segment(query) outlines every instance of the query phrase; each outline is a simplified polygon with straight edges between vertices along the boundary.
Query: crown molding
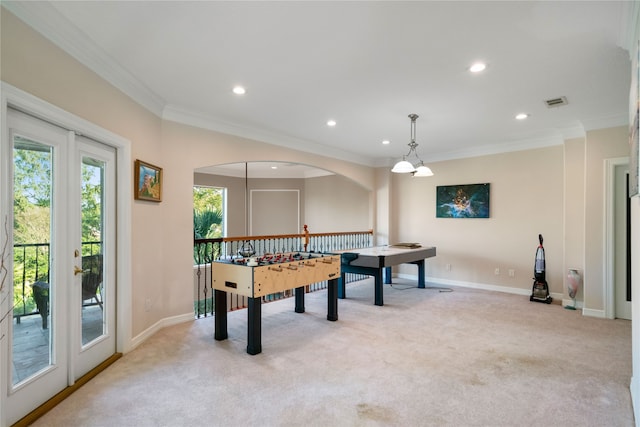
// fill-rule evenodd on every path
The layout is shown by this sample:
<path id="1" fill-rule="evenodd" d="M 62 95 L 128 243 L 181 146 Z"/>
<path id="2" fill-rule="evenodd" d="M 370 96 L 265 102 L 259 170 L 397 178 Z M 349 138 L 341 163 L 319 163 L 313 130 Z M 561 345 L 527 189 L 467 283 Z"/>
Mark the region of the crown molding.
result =
<path id="1" fill-rule="evenodd" d="M 8 1 L 2 1 L 1 5 L 39 33 L 91 70 L 156 115 L 160 116 L 165 103 L 163 99 L 143 84 L 126 70 L 120 66 L 107 54 L 84 35 L 79 29 L 63 16 L 48 2 Z"/>
<path id="2" fill-rule="evenodd" d="M 510 152 L 522 151 L 547 147 L 564 144 L 564 140 L 585 137 L 587 131 L 609 128 L 628 125 L 628 117 L 622 114 L 589 120 L 585 123 L 577 122 L 574 125 L 556 129 L 549 132 L 547 136 L 536 138 L 523 139 L 505 143 L 488 144 L 470 149 L 450 151 L 430 156 L 423 156 L 424 163 L 453 160 L 483 156 L 500 154 Z M 376 164 L 377 167 L 381 167 L 392 166 L 392 162 L 388 161 Z"/>
<path id="3" fill-rule="evenodd" d="M 627 112 L 623 113 L 625 114 L 620 114 L 597 118 L 585 120 L 583 121 L 584 129 L 587 131 L 610 128 L 614 127 L 625 126 L 629 126 L 629 116 Z"/>
<path id="4" fill-rule="evenodd" d="M 508 143 L 489 144 L 471 149 L 450 151 L 436 155 L 428 159 L 429 162 L 438 161 L 452 160 L 498 154 L 535 149 L 563 144 L 564 140 L 559 131 L 557 134 L 542 138 L 535 138 L 516 141 Z"/>
<path id="5" fill-rule="evenodd" d="M 337 148 L 323 146 L 307 140 L 285 136 L 259 129 L 251 128 L 233 123 L 225 122 L 171 105 L 137 79 L 114 61 L 61 14 L 48 2 L 8 1 L 1 0 L 0 6 L 11 12 L 39 33 L 135 101 L 159 117 L 187 125 L 259 141 L 295 150 L 338 159 L 362 165 L 380 167 L 393 165 L 394 158 L 376 159 L 359 155 Z M 572 126 L 554 130 L 547 137 L 526 139 L 505 143 L 490 144 L 470 149 L 451 151 L 435 155 L 425 160 L 429 162 L 451 160 L 532 149 L 562 144 L 565 139 L 584 137 L 586 131 L 628 125 L 629 119 L 626 114 L 593 119 Z M 619 36 L 619 45 L 631 53 L 636 51 L 636 44 L 639 37 L 640 13 L 640 1 L 625 2 L 621 19 L 621 28 Z"/>
<path id="6" fill-rule="evenodd" d="M 250 139 L 309 153 L 342 160 L 366 166 L 375 166 L 375 161 L 373 158 L 359 155 L 340 149 L 326 146 L 303 139 L 285 136 L 260 129 L 246 127 L 234 123 L 221 121 L 196 112 L 190 111 L 174 105 L 166 105 L 162 115 L 163 119 L 199 128 Z"/>
<path id="7" fill-rule="evenodd" d="M 84 65 L 154 114 L 165 119 L 197 127 L 265 142 L 297 150 L 339 159 L 371 167 L 374 163 L 373 159 L 361 156 L 342 150 L 318 145 L 308 141 L 278 135 L 261 130 L 252 129 L 231 123 L 226 123 L 167 104 L 164 100 L 114 61 L 61 14 L 49 2 L 35 2 L 3 1 L 1 5 L 35 30 Z"/>

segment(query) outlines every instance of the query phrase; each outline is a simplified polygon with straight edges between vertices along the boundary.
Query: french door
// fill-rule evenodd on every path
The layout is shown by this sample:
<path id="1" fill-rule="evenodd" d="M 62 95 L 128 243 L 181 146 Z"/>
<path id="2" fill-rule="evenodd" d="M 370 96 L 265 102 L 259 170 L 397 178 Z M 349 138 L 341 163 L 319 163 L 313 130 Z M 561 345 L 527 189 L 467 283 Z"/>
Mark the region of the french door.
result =
<path id="1" fill-rule="evenodd" d="M 115 238 L 116 162 L 113 148 L 10 108 L 6 116 L 13 159 L 13 254 L 11 270 L 13 279 L 13 320 L 8 326 L 7 345 L 1 346 L 10 371 L 6 397 L 7 421 L 11 424 L 23 417 L 116 352 L 115 320 Z"/>

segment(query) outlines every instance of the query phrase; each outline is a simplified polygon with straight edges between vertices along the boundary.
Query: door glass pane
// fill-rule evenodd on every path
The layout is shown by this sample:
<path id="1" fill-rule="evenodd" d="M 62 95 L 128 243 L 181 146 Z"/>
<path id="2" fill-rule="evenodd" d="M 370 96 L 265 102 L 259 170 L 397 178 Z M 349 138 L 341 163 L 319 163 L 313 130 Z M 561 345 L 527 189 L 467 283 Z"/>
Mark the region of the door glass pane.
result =
<path id="1" fill-rule="evenodd" d="M 81 179 L 82 185 L 82 271 L 82 344 L 85 345 L 106 333 L 105 326 L 104 304 L 108 303 L 104 298 L 106 291 L 104 287 L 103 245 L 104 225 L 104 214 L 105 210 L 104 201 L 105 162 L 87 157 L 82 158 L 82 175 Z"/>
<path id="2" fill-rule="evenodd" d="M 55 292 L 55 283 L 49 280 L 51 270 L 49 251 L 51 239 L 51 219 L 53 178 L 52 171 L 53 147 L 18 136 L 14 136 L 13 160 L 14 178 L 13 187 L 14 209 L 14 225 L 13 229 L 14 247 L 13 273 L 14 277 L 13 290 L 12 362 L 12 384 L 16 385 L 53 363 L 52 338 L 55 321 L 50 298 Z"/>

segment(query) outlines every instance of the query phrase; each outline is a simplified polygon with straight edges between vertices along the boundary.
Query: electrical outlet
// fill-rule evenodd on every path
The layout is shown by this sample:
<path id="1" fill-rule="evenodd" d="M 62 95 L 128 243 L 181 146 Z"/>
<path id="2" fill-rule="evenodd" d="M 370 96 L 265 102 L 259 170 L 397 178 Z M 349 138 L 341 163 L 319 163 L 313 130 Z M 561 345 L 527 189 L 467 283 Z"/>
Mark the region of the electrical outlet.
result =
<path id="1" fill-rule="evenodd" d="M 494 273 L 496 275 L 500 275 L 500 270 L 499 268 L 495 268 Z"/>
<path id="2" fill-rule="evenodd" d="M 145 311 L 150 311 L 152 306 L 152 300 L 149 298 L 148 297 L 145 301 Z"/>
<path id="3" fill-rule="evenodd" d="M 509 269 L 508 273 L 509 277 L 514 277 L 515 275 L 515 270 L 513 269 Z"/>
<path id="4" fill-rule="evenodd" d="M 451 271 L 451 264 L 446 264 L 446 271 Z"/>

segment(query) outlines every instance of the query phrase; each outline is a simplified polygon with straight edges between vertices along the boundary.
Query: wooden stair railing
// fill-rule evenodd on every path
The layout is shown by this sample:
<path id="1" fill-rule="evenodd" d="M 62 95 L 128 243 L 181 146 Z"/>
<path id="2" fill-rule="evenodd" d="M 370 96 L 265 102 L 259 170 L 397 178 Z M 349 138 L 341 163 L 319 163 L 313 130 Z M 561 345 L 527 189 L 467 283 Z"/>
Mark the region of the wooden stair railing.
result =
<path id="1" fill-rule="evenodd" d="M 196 317 L 206 316 L 214 312 L 213 301 L 210 295 L 212 281 L 210 264 L 217 259 L 251 255 L 255 254 L 262 255 L 268 253 L 301 252 L 328 252 L 340 250 L 368 247 L 372 246 L 373 240 L 373 230 L 321 233 L 310 233 L 306 224 L 303 233 L 297 234 L 266 235 L 256 236 L 240 236 L 206 239 L 194 239 L 194 265 L 196 277 L 194 281 Z M 228 307 L 232 310 L 245 307 L 246 303 L 245 298 L 234 294 L 229 294 Z M 264 302 L 276 300 L 288 297 L 291 292 L 284 292 L 277 295 L 270 295 L 264 298 Z M 307 292 L 323 289 L 327 285 L 319 284 L 307 285 Z M 345 281 L 349 282 L 362 279 L 351 274 Z"/>

